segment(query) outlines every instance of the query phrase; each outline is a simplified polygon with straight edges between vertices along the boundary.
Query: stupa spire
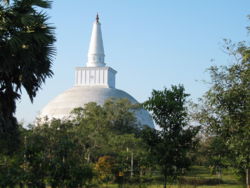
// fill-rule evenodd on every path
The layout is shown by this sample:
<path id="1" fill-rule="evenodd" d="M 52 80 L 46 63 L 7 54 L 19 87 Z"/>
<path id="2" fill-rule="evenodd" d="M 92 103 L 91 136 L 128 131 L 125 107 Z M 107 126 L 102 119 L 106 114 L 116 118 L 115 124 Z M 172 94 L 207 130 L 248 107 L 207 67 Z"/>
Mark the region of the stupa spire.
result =
<path id="1" fill-rule="evenodd" d="M 105 56 L 104 51 L 103 42 L 102 38 L 101 25 L 99 21 L 99 16 L 97 13 L 95 22 L 93 23 L 93 27 L 91 37 L 89 48 L 88 55 L 87 67 L 101 67 L 105 66 L 104 59 Z"/>
<path id="2" fill-rule="evenodd" d="M 99 16 L 97 12 L 96 18 L 96 22 L 99 23 Z"/>

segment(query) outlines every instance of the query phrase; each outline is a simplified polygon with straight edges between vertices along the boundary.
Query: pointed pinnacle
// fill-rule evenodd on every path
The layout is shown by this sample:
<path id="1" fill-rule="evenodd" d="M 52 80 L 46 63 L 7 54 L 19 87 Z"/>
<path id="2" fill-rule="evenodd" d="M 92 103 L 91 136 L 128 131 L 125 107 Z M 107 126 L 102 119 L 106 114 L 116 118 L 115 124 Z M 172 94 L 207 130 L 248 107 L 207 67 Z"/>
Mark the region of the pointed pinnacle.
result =
<path id="1" fill-rule="evenodd" d="M 99 23 L 99 16 L 97 12 L 96 18 L 96 22 Z"/>

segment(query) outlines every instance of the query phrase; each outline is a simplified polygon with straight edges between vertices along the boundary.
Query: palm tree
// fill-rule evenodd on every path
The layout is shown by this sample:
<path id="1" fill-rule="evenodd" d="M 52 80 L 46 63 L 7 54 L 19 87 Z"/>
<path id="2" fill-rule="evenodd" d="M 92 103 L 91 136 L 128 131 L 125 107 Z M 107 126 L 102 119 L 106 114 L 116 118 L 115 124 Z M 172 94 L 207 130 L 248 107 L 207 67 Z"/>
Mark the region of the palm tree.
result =
<path id="1" fill-rule="evenodd" d="M 20 99 L 23 88 L 27 93 L 32 102 L 42 83 L 44 83 L 46 78 L 53 75 L 51 68 L 53 58 L 55 54 L 55 49 L 53 45 L 55 41 L 54 29 L 51 25 L 47 23 L 48 17 L 43 11 L 38 11 L 37 6 L 39 10 L 43 9 L 50 8 L 51 2 L 47 0 L 15 0 L 11 1 L 7 0 L 0 0 L 0 137 L 10 134 L 17 128 L 16 118 L 14 116 L 16 109 L 16 101 Z"/>

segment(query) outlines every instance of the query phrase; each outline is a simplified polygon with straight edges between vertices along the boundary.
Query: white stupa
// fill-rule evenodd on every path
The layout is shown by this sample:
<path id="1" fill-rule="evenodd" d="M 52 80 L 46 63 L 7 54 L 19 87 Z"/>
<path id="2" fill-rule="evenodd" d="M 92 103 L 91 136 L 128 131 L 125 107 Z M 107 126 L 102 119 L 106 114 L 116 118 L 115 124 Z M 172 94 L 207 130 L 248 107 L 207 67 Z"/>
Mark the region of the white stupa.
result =
<path id="1" fill-rule="evenodd" d="M 90 102 L 95 102 L 100 105 L 104 104 L 105 100 L 111 98 L 126 98 L 132 103 L 138 103 L 132 96 L 125 92 L 121 90 L 115 88 L 115 79 L 116 71 L 110 67 L 106 66 L 105 61 L 104 62 L 105 57 L 102 37 L 101 26 L 98 15 L 93 25 L 93 28 L 90 43 L 88 54 L 88 59 L 86 67 L 77 67 L 75 73 L 75 83 L 74 87 L 66 91 L 59 95 L 45 106 L 41 112 L 39 116 L 40 120 L 45 118 L 49 120 L 54 118 L 61 119 L 65 119 L 69 117 L 71 112 L 74 108 L 81 107 Z M 151 115 L 147 111 L 143 109 L 139 109 L 134 112 L 138 122 L 142 125 L 146 125 L 153 128 L 154 126 Z"/>

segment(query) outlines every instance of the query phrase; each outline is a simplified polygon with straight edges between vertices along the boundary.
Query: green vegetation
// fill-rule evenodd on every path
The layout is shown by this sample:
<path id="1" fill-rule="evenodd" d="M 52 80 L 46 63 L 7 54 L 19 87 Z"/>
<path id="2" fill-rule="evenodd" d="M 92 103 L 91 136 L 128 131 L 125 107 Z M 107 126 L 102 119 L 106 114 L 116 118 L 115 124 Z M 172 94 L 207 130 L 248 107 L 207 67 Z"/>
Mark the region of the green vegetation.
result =
<path id="1" fill-rule="evenodd" d="M 139 106 L 133 105 L 126 99 L 114 100 L 110 99 L 102 106 L 92 103 L 87 104 L 84 108 L 77 108 L 72 113 L 72 119 L 64 121 L 58 120 L 42 123 L 27 130 L 20 127 L 21 137 L 21 146 L 18 152 L 11 156 L 2 154 L 0 160 L 0 186 L 5 187 L 11 185 L 16 185 L 43 188 L 49 184 L 52 188 L 67 187 L 80 187 L 94 184 L 97 185 L 104 183 L 117 183 L 121 186 L 125 181 L 131 184 L 146 183 L 153 180 L 153 170 L 163 169 L 159 166 L 162 162 L 159 163 L 162 153 L 167 151 L 161 146 L 162 142 L 156 142 L 157 146 L 160 150 L 155 151 L 159 153 L 149 152 L 154 150 L 148 139 L 146 134 L 156 131 L 145 127 L 138 125 L 133 113 L 133 110 Z M 180 118 L 183 116 L 184 124 L 176 123 L 171 131 L 174 133 L 172 138 L 176 137 L 174 142 L 179 143 L 180 152 L 176 153 L 175 158 L 176 162 L 171 166 L 171 170 L 178 175 L 179 169 L 174 170 L 174 165 L 178 166 L 178 162 L 182 160 L 188 160 L 187 151 L 193 148 L 188 145 L 180 145 L 189 143 L 195 134 L 190 134 L 190 129 L 183 130 L 182 127 L 186 122 L 186 118 L 182 114 L 186 115 L 184 106 L 185 100 L 181 100 L 180 106 L 180 110 L 175 112 Z M 176 89 L 169 90 L 170 95 L 184 96 L 184 87 L 172 87 Z M 165 101 L 171 104 L 177 97 L 170 98 Z M 188 167 L 186 163 L 179 168 L 184 169 Z M 176 139 L 178 135 L 182 142 Z M 172 150 L 178 148 L 173 145 Z M 167 128 L 164 133 L 167 134 Z M 154 139 L 160 139 L 159 136 Z M 168 156 L 169 160 L 172 157 Z M 183 140 L 184 137 L 188 138 Z"/>
<path id="2" fill-rule="evenodd" d="M 188 168 L 190 164 L 190 159 L 187 155 L 187 152 L 194 148 L 197 143 L 195 137 L 199 130 L 199 127 L 193 127 L 188 124 L 188 116 L 186 104 L 186 99 L 189 95 L 184 92 L 184 86 L 171 86 L 173 87 L 169 90 L 165 88 L 163 91 L 159 91 L 153 90 L 152 95 L 150 99 L 143 104 L 145 108 L 152 112 L 152 116 L 156 123 L 160 126 L 161 130 L 154 130 L 148 129 L 143 132 L 144 136 L 144 139 L 149 146 L 150 152 L 156 161 L 164 175 L 164 188 L 166 188 L 167 182 L 175 180 L 177 176 L 182 174 L 184 169 Z"/>
<path id="3" fill-rule="evenodd" d="M 120 99 L 122 100 L 107 100 L 103 106 L 92 103 L 87 104 L 84 108 L 75 109 L 72 113 L 72 119 L 64 121 L 56 120 L 34 126 L 27 130 L 20 127 L 21 139 L 21 146 L 17 152 L 11 156 L 3 154 L 0 155 L 0 186 L 4 187 L 17 185 L 42 188 L 49 184 L 52 188 L 61 187 L 81 187 L 87 185 L 113 182 L 120 182 L 125 175 L 134 176 L 140 173 L 145 174 L 150 162 L 148 161 L 149 155 L 145 149 L 145 145 L 140 136 L 141 128 L 137 123 L 132 111 L 137 106 L 133 106 L 128 100 Z"/>
<path id="4" fill-rule="evenodd" d="M 172 184 L 169 184 L 168 187 L 175 188 L 181 187 L 190 188 L 198 187 L 207 188 L 207 187 L 212 188 L 241 188 L 243 187 L 242 183 L 238 180 L 238 178 L 234 173 L 232 169 L 225 169 L 223 172 L 223 177 L 222 175 L 219 183 L 218 179 L 218 175 L 214 175 L 210 173 L 210 171 L 209 167 L 201 166 L 192 166 L 185 176 L 180 177 L 180 179 L 184 179 L 187 180 L 185 183 L 180 181 L 177 182 Z M 162 187 L 162 183 L 156 180 L 160 178 L 154 177 L 154 179 L 151 183 L 137 184 L 133 185 L 129 184 L 124 185 L 124 187 L 132 187 L 137 188 L 141 187 L 150 188 L 158 188 Z M 100 187 L 117 188 L 118 188 L 118 184 L 113 184 L 111 185 L 104 185 Z"/>
<path id="5" fill-rule="evenodd" d="M 156 187 L 161 185 L 173 187 L 190 186 L 201 186 L 208 185 L 212 186 L 225 185 L 239 185 L 233 172 L 228 170 L 226 166 L 221 169 L 220 174 L 213 170 L 210 158 L 203 159 L 203 166 L 194 166 L 190 167 L 191 164 L 196 164 L 200 163 L 198 154 L 203 152 L 197 146 L 197 137 L 194 137 L 197 132 L 196 128 L 189 127 L 184 129 L 177 126 L 182 125 L 188 125 L 187 121 L 183 124 L 177 124 L 170 128 L 159 130 L 155 136 L 156 130 L 152 130 L 146 127 L 140 127 L 136 122 L 133 113 L 133 109 L 138 107 L 123 99 L 119 100 L 111 100 L 106 101 L 103 106 L 92 103 L 87 104 L 84 108 L 75 109 L 72 113 L 72 119 L 64 121 L 56 120 L 31 127 L 27 130 L 20 127 L 21 139 L 21 147 L 15 154 L 10 156 L 5 154 L 0 154 L 0 186 L 3 187 L 19 185 L 20 188 L 24 186 L 42 188 L 49 186 L 53 188 L 65 187 L 69 188 L 80 187 L 119 187 Z M 169 90 L 165 89 L 162 95 L 181 96 L 185 96 L 183 87 L 179 86 L 174 86 Z M 181 114 L 187 115 L 186 111 L 186 107 L 180 108 L 185 104 L 185 100 L 177 100 L 171 97 L 165 100 L 166 104 L 176 101 L 181 101 L 181 107 L 174 103 L 173 110 L 178 106 L 178 111 L 170 111 L 179 114 L 181 108 Z M 164 174 L 164 164 L 161 159 L 163 155 L 170 161 L 163 160 L 173 169 L 172 174 L 167 174 L 168 181 L 166 185 L 166 174 Z M 166 139 L 170 143 L 171 139 L 180 145 L 180 149 L 173 144 L 166 147 L 161 139 Z M 173 133 L 174 137 L 169 136 L 165 138 L 159 135 L 163 133 L 160 131 L 165 131 L 165 134 Z M 175 149 L 180 152 L 176 154 L 169 155 L 163 154 Z M 212 151 L 213 148 L 210 142 L 206 142 Z M 193 153 L 197 153 L 197 158 L 196 160 Z M 181 146 L 182 142 L 189 145 Z M 186 163 L 180 163 L 181 159 Z M 215 156 L 217 152 L 212 152 Z M 177 162 L 173 161 L 172 156 Z M 181 133 L 182 137 L 177 135 Z M 162 100 L 161 104 L 165 104 Z M 152 142 L 152 139 L 157 140 Z"/>
<path id="6" fill-rule="evenodd" d="M 173 188 L 195 188 L 193 187 L 200 188 L 242 188 L 242 185 L 222 185 L 210 186 L 206 186 L 202 185 L 202 186 L 184 185 L 172 185 L 168 187 Z M 160 184 L 158 185 L 150 185 L 146 186 L 132 185 L 125 185 L 124 188 L 162 188 L 162 185 Z M 101 186 L 98 188 L 118 188 L 118 185 L 107 185 L 109 186 L 104 185 L 106 186 Z"/>
<path id="7" fill-rule="evenodd" d="M 50 8 L 51 1 L 46 0 L 0 0 L 0 165 L 0 188 L 47 188 L 116 187 L 143 188 L 168 187 L 219 187 L 243 187 L 243 182 L 250 188 L 250 58 L 250 48 L 244 41 L 233 45 L 231 41 L 225 40 L 227 54 L 235 61 L 230 65 L 221 67 L 213 66 L 209 68 L 211 79 L 210 89 L 206 92 L 199 104 L 193 106 L 195 111 L 190 113 L 190 106 L 187 102 L 187 95 L 183 86 L 173 86 L 169 89 L 165 88 L 161 91 L 153 90 L 152 95 L 142 106 L 151 112 L 153 118 L 160 128 L 158 131 L 137 123 L 133 111 L 141 105 L 134 105 L 124 99 L 108 99 L 102 107 L 94 102 L 73 110 L 71 119 L 65 120 L 54 120 L 47 122 L 41 121 L 37 126 L 31 125 L 27 130 L 18 124 L 14 115 L 16 108 L 16 100 L 20 99 L 22 88 L 26 91 L 32 101 L 46 78 L 52 76 L 51 66 L 54 53 L 53 43 L 55 42 L 54 29 L 47 22 L 48 18 L 46 14 L 37 10 Z M 198 125 L 192 126 L 196 119 Z"/>
<path id="8" fill-rule="evenodd" d="M 210 141 L 210 151 L 208 150 L 212 160 L 210 161 L 217 170 L 217 171 L 226 166 L 234 167 L 239 173 L 246 177 L 246 184 L 250 186 L 250 139 L 250 86 L 250 49 L 243 42 L 236 45 L 226 41 L 226 48 L 229 55 L 233 56 L 236 61 L 235 63 L 229 66 L 218 67 L 214 66 L 210 68 L 211 82 L 211 88 L 206 93 L 203 98 L 202 106 L 197 114 L 197 118 L 202 125 L 206 126 L 207 137 L 206 139 Z"/>
<path id="9" fill-rule="evenodd" d="M 52 44 L 55 42 L 54 29 L 47 23 L 48 17 L 45 13 L 40 11 L 43 9 L 50 8 L 51 2 L 47 0 L 15 0 L 11 1 L 5 0 L 0 0 L 0 80 L 0 137 L 2 138 L 0 141 L 0 151 L 9 153 L 16 149 L 17 149 L 19 141 L 18 138 L 18 125 L 15 117 L 14 116 L 16 109 L 16 101 L 20 99 L 21 97 L 22 90 L 25 90 L 32 101 L 47 77 L 51 77 L 53 73 L 51 69 L 52 61 L 55 51 Z"/>

